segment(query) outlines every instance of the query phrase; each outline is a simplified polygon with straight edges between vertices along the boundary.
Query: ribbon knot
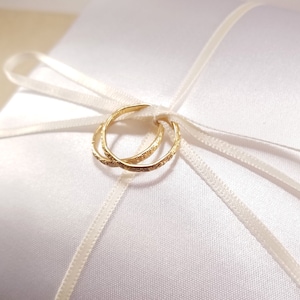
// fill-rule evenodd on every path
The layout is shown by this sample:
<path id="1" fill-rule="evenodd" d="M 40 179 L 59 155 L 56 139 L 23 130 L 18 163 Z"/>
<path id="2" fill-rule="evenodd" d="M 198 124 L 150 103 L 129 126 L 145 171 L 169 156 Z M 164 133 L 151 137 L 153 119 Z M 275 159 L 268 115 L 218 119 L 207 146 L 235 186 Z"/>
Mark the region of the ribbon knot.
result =
<path id="1" fill-rule="evenodd" d="M 299 197 L 300 193 L 300 184 L 285 174 L 224 140 L 216 137 L 213 132 L 218 133 L 218 131 L 195 122 L 180 114 L 175 111 L 184 101 L 204 66 L 231 27 L 248 11 L 258 5 L 251 3 L 247 3 L 242 5 L 230 14 L 218 28 L 200 54 L 187 76 L 174 99 L 169 107 L 150 105 L 132 115 L 125 117 L 134 119 L 151 118 L 158 122 L 163 119 L 172 124 L 178 124 L 182 132 L 180 155 L 200 177 L 209 185 L 212 190 L 236 216 L 269 253 L 294 282 L 300 287 L 300 266 L 275 236 L 236 195 L 232 192 L 212 170 L 193 150 L 186 140 L 187 137 L 192 138 L 198 147 L 204 147 L 244 166 L 275 183 L 279 183 L 283 188 Z M 92 109 L 98 112 L 105 112 L 106 114 L 93 117 L 59 121 L 12 129 L 0 130 L 0 138 L 6 138 L 28 134 L 79 128 L 87 126 L 108 126 L 107 120 L 112 112 L 126 106 L 138 106 L 142 104 L 140 100 L 117 89 L 89 77 L 70 67 L 43 54 L 35 52 L 18 54 L 7 61 L 4 68 L 6 74 L 11 81 L 20 86 Z M 134 172 L 128 177 L 126 171 L 120 177 L 113 190 L 104 203 L 77 250 L 68 269 L 57 294 L 55 299 L 68 299 L 71 295 L 80 273 L 104 227 L 127 187 L 134 177 Z M 30 58 L 34 58 L 65 77 L 92 92 L 94 94 L 87 94 L 52 85 L 15 73 L 14 69 L 17 65 Z M 104 148 L 109 163 L 121 166 L 119 160 L 110 152 L 108 148 Z M 138 151 L 142 151 L 145 144 L 150 143 L 147 135 Z M 102 129 L 97 128 L 93 142 L 97 143 L 98 134 Z M 167 129 L 167 133 L 173 138 L 174 133 Z M 130 159 L 123 159 L 123 163 L 130 164 Z M 94 154 L 99 160 L 98 152 L 94 149 Z M 134 162 L 138 162 L 140 158 L 136 155 Z M 259 143 L 267 143 L 266 141 L 254 140 Z M 300 150 L 280 145 L 291 150 Z M 252 141 L 246 137 L 238 136 L 245 139 Z M 234 134 L 224 133 L 234 137 Z M 276 143 L 269 145 L 278 146 Z M 176 130 L 174 129 L 176 141 Z"/>

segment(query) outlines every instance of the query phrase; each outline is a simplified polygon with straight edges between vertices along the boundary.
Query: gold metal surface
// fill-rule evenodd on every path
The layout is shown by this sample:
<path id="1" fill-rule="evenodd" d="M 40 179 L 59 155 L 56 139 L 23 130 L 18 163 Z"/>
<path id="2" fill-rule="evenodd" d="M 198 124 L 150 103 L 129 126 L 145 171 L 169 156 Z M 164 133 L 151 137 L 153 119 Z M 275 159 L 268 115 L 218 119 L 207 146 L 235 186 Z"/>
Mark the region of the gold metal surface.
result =
<path id="1" fill-rule="evenodd" d="M 107 144 L 106 136 L 109 126 L 120 116 L 126 113 L 138 111 L 150 105 L 143 104 L 141 105 L 137 105 L 124 107 L 111 114 L 105 123 L 100 124 L 93 136 L 92 144 L 93 150 L 93 155 L 102 163 L 109 166 L 114 167 L 118 166 L 119 167 L 129 171 L 140 172 L 145 172 L 154 170 L 166 164 L 176 153 L 180 145 L 180 139 L 181 139 L 179 127 L 177 123 L 170 121 L 165 117 L 156 120 L 155 123 L 158 127 L 158 132 L 155 139 L 150 146 L 135 156 L 125 159 L 121 159 L 112 153 Z M 174 141 L 170 150 L 161 158 L 153 163 L 145 164 L 136 164 L 146 159 L 156 151 L 161 142 L 164 131 L 161 123 L 162 121 L 167 123 L 174 130 Z M 100 139 L 105 156 L 101 155 L 96 147 Z"/>

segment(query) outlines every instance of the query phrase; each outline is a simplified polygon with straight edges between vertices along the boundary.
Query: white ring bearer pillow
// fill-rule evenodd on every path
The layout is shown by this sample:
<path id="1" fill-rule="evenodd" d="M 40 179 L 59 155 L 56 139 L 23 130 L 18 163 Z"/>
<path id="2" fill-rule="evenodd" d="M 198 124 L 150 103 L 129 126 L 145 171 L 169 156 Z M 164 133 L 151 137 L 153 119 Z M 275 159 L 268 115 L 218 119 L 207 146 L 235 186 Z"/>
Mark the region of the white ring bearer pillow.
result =
<path id="1" fill-rule="evenodd" d="M 5 69 L 11 80 L 27 88 L 17 92 L 0 114 L 0 167 L 0 245 L 0 299 L 153 299 L 299 299 L 300 224 L 299 181 L 299 155 L 300 141 L 298 137 L 300 102 L 300 86 L 297 80 L 300 69 L 299 13 L 274 7 L 230 1 L 190 2 L 183 1 L 143 2 L 128 0 L 122 2 L 92 1 L 69 32 L 50 54 L 55 60 L 38 53 L 23 54 L 8 61 Z M 140 113 L 139 119 L 164 114 L 177 121 L 184 132 L 181 148 L 175 159 L 163 167 L 152 172 L 137 174 L 100 166 L 90 153 L 93 132 L 106 116 L 119 107 L 137 102 L 153 104 L 151 109 Z M 143 122 L 128 120 L 136 134 L 127 136 L 128 128 L 116 127 L 110 141 L 122 157 L 135 153 L 148 128 Z M 44 63 L 27 79 L 13 72 L 13 66 L 32 56 Z M 166 140 L 162 152 L 170 147 Z"/>

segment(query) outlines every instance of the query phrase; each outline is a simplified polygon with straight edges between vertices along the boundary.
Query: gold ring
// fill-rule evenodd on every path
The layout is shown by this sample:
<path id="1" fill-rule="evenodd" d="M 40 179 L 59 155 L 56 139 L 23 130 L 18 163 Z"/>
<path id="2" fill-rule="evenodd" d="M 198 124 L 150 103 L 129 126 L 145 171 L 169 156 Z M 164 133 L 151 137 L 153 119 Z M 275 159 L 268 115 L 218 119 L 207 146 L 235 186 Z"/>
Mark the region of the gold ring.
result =
<path id="1" fill-rule="evenodd" d="M 178 149 L 180 145 L 180 130 L 178 124 L 174 122 L 170 121 L 166 118 L 157 119 L 155 123 L 160 127 L 161 126 L 160 121 L 164 121 L 173 129 L 174 133 L 174 141 L 172 146 L 168 153 L 158 160 L 152 163 L 148 164 L 137 164 L 134 162 L 139 162 L 149 157 L 157 148 L 160 145 L 161 139 L 158 138 L 160 131 L 154 141 L 149 147 L 139 154 L 133 157 L 126 159 L 121 159 L 114 155 L 111 151 L 107 145 L 106 137 L 106 133 L 108 128 L 113 121 L 123 114 L 130 112 L 137 111 L 146 107 L 150 105 L 143 104 L 141 105 L 128 106 L 120 109 L 115 112 L 107 119 L 105 123 L 101 124 L 96 131 L 93 137 L 93 153 L 96 158 L 101 162 L 106 165 L 113 166 L 113 167 L 118 166 L 124 169 L 129 171 L 142 172 L 151 171 L 156 169 L 162 166 L 170 160 L 174 156 Z M 106 157 L 100 155 L 96 147 L 96 145 L 99 139 L 98 136 L 100 132 L 101 137 L 100 138 L 102 145 L 103 150 Z M 163 130 L 161 135 L 162 137 Z"/>
<path id="2" fill-rule="evenodd" d="M 127 163 L 134 163 L 132 164 L 138 163 L 146 159 L 152 155 L 159 146 L 161 143 L 163 136 L 164 132 L 164 128 L 162 124 L 158 124 L 158 129 L 157 134 L 154 140 L 148 147 L 138 154 L 128 158 L 122 158 L 121 160 Z M 103 125 L 103 122 L 97 129 L 94 134 L 93 136 L 92 143 L 92 150 L 93 154 L 97 160 L 106 165 L 112 167 L 117 167 L 120 165 L 117 161 L 107 157 L 100 154 L 97 148 L 98 146 L 99 140 L 101 137 L 101 133 Z"/>

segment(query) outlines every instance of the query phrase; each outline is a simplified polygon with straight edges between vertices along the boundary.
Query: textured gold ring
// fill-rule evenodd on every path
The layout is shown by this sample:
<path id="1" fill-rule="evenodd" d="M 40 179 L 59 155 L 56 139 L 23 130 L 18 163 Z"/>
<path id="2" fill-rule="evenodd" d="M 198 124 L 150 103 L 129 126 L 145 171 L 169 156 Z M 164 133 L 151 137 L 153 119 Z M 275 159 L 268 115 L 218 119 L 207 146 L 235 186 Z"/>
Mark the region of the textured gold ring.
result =
<path id="1" fill-rule="evenodd" d="M 163 157 L 156 161 L 152 163 L 146 164 L 136 164 L 139 162 L 149 157 L 157 148 L 160 144 L 162 140 L 158 138 L 161 132 L 161 137 L 164 133 L 159 130 L 155 140 L 149 147 L 139 154 L 133 157 L 125 159 L 121 159 L 114 155 L 107 145 L 106 136 L 107 130 L 110 125 L 114 121 L 120 116 L 126 113 L 140 110 L 150 105 L 143 104 L 141 105 L 128 106 L 118 110 L 112 114 L 106 121 L 107 122 L 101 124 L 96 131 L 93 137 L 93 153 L 96 158 L 102 163 L 113 167 L 118 166 L 124 169 L 129 171 L 140 172 L 145 172 L 154 170 L 162 166 L 170 160 L 174 156 L 178 149 L 180 145 L 180 130 L 178 124 L 174 122 L 168 120 L 166 117 L 164 118 L 157 119 L 155 123 L 158 127 L 162 126 L 161 121 L 165 122 L 173 129 L 174 133 L 174 141 L 172 146 L 170 150 Z M 99 140 L 99 134 L 103 150 L 106 157 L 102 156 L 97 149 L 97 144 Z"/>
<path id="2" fill-rule="evenodd" d="M 122 158 L 121 160 L 127 163 L 130 163 L 135 164 L 140 162 L 146 159 L 152 155 L 159 146 L 161 143 L 164 133 L 164 128 L 162 124 L 158 124 L 158 127 L 157 134 L 153 142 L 145 149 L 141 152 L 131 157 L 127 158 Z M 105 156 L 101 155 L 97 148 L 98 147 L 99 139 L 101 139 L 101 133 L 103 125 L 103 123 L 102 122 L 95 132 L 93 136 L 92 143 L 92 150 L 93 154 L 97 160 L 106 165 L 112 167 L 118 167 L 119 163 L 115 160 Z"/>

